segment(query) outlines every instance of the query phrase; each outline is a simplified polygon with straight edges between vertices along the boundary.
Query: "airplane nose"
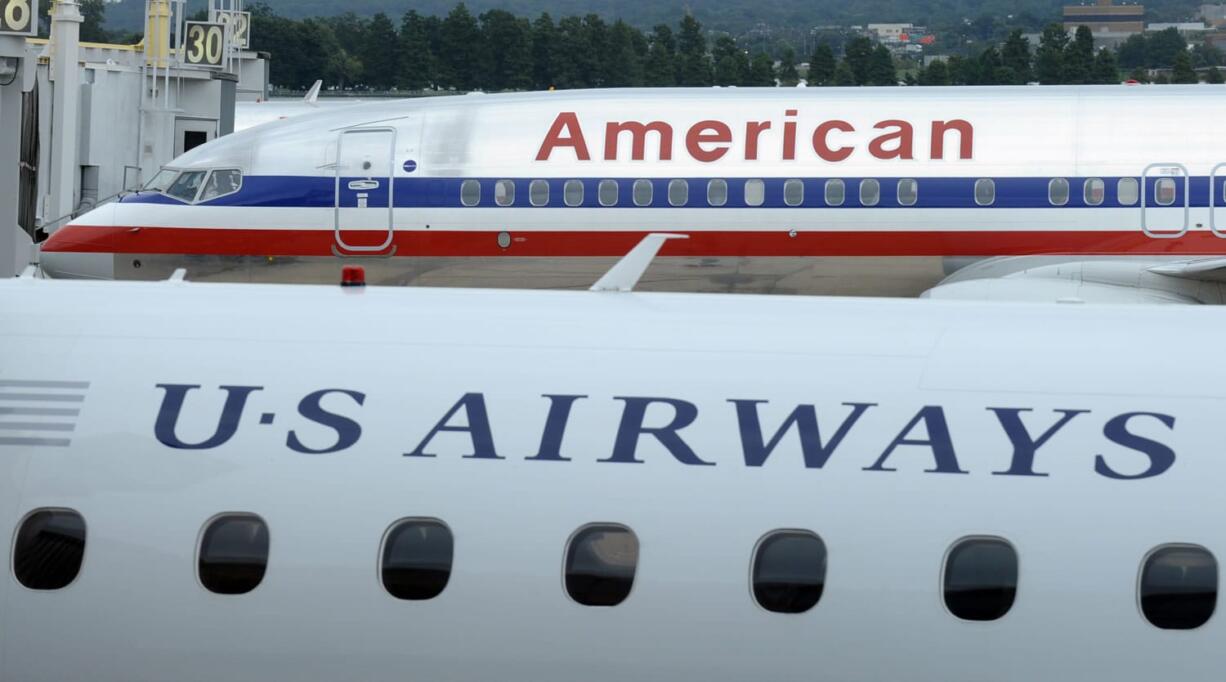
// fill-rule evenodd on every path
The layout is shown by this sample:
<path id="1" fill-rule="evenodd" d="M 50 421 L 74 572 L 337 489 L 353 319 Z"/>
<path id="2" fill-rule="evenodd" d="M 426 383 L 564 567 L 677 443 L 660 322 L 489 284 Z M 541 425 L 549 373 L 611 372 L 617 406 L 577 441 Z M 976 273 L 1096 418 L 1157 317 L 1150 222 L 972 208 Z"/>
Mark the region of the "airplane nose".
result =
<path id="1" fill-rule="evenodd" d="M 115 204 L 107 204 L 94 209 L 54 231 L 48 239 L 40 245 L 39 261 L 42 271 L 49 277 L 67 279 L 114 279 L 114 256 L 110 249 L 102 248 L 95 237 L 109 231 L 102 229 L 114 225 Z"/>

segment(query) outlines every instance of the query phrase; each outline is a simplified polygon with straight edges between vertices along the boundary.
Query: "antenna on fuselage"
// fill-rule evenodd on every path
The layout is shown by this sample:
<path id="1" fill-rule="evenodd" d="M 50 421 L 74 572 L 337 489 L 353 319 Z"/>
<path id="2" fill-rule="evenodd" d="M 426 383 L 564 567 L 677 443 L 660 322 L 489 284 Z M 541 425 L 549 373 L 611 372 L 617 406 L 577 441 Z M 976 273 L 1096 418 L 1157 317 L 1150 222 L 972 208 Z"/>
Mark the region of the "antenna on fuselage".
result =
<path id="1" fill-rule="evenodd" d="M 629 252 L 612 267 L 591 287 L 589 291 L 602 292 L 612 291 L 621 292 L 631 292 L 647 268 L 656 256 L 666 240 L 673 239 L 687 239 L 688 235 L 665 233 L 649 233 Z"/>

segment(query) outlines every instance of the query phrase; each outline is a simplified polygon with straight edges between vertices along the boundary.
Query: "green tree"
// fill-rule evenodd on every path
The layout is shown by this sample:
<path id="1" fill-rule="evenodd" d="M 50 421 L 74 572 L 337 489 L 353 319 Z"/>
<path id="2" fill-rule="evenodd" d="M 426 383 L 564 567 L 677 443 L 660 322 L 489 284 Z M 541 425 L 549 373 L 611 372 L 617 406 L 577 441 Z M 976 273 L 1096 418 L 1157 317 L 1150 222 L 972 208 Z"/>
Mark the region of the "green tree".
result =
<path id="1" fill-rule="evenodd" d="M 1092 83 L 1095 58 L 1093 39 L 1093 35 L 1087 26 L 1081 25 L 1076 30 L 1074 38 L 1065 48 L 1063 68 L 1064 72 L 1063 83 L 1078 84 Z"/>
<path id="2" fill-rule="evenodd" d="M 559 20 L 557 28 L 558 40 L 552 58 L 555 86 L 560 89 L 567 89 L 591 87 L 592 83 L 588 80 L 592 72 L 592 63 L 593 57 L 587 30 L 579 17 L 567 16 Z"/>
<path id="3" fill-rule="evenodd" d="M 834 78 L 834 84 L 838 86 L 853 86 L 857 85 L 856 76 L 851 66 L 846 59 L 840 61 L 835 71 Z"/>
<path id="4" fill-rule="evenodd" d="M 434 56 L 431 52 L 426 20 L 414 10 L 410 10 L 403 16 L 399 35 L 400 55 L 400 63 L 398 86 L 410 90 L 422 90 L 432 87 L 434 80 Z"/>
<path id="5" fill-rule="evenodd" d="M 706 48 L 706 43 L 701 24 L 688 12 L 681 21 L 678 42 L 678 84 L 685 86 L 706 86 L 712 84 L 712 71 Z"/>
<path id="6" fill-rule="evenodd" d="M 796 66 L 795 52 L 790 48 L 786 48 L 781 57 L 778 69 L 778 79 L 781 85 L 787 87 L 793 87 L 797 85 L 800 78 Z"/>
<path id="7" fill-rule="evenodd" d="M 1149 49 L 1147 40 L 1144 33 L 1138 33 L 1130 36 L 1119 46 L 1117 58 L 1119 63 L 1124 69 L 1133 69 L 1144 66 L 1148 63 L 1148 55 Z"/>
<path id="8" fill-rule="evenodd" d="M 919 75 L 918 84 L 924 86 L 940 86 L 949 84 L 949 76 L 946 63 L 942 60 L 936 60 L 921 70 Z"/>
<path id="9" fill-rule="evenodd" d="M 481 44 L 484 52 L 482 60 L 481 81 L 484 88 L 491 91 L 514 90 L 525 90 L 531 88 L 534 82 L 534 63 L 532 45 L 532 28 L 529 22 L 506 11 L 494 9 L 480 15 Z"/>
<path id="10" fill-rule="evenodd" d="M 1115 53 L 1110 50 L 1105 49 L 1099 51 L 1096 55 L 1093 70 L 1093 77 L 1091 82 L 1099 84 L 1117 84 L 1120 82 L 1119 69 Z"/>
<path id="11" fill-rule="evenodd" d="M 1002 66 L 1011 70 L 1012 76 L 1008 83 L 1015 84 L 1025 84 L 1031 81 L 1033 77 L 1031 63 L 1032 59 L 1030 41 L 1023 36 L 1021 29 L 1017 29 L 1011 32 L 1002 49 Z"/>
<path id="12" fill-rule="evenodd" d="M 1199 68 L 1211 66 L 1219 66 L 1223 64 L 1223 55 L 1221 51 L 1210 43 L 1200 43 L 1192 47 L 1191 52 L 1192 64 L 1194 68 Z"/>
<path id="13" fill-rule="evenodd" d="M 1187 54 L 1187 42 L 1176 28 L 1172 27 L 1167 29 L 1153 33 L 1149 37 L 1147 43 L 1147 65 L 1153 68 L 1173 67 L 1179 54 Z"/>
<path id="14" fill-rule="evenodd" d="M 739 85 L 748 78 L 749 63 L 746 54 L 736 43 L 735 39 L 728 35 L 721 35 L 716 40 L 712 48 L 712 59 L 714 63 L 714 84 L 722 86 Z"/>
<path id="15" fill-rule="evenodd" d="M 676 85 L 676 41 L 669 26 L 661 24 L 654 27 L 650 43 L 645 69 L 645 81 L 646 85 L 657 87 L 666 87 Z"/>
<path id="16" fill-rule="evenodd" d="M 837 67 L 837 63 L 832 49 L 826 42 L 820 42 L 816 47 L 810 58 L 807 82 L 809 86 L 824 86 L 832 84 L 834 73 Z"/>
<path id="17" fill-rule="evenodd" d="M 898 82 L 896 70 L 891 54 L 885 46 L 878 44 L 870 56 L 868 71 L 868 83 L 875 86 L 895 86 Z"/>
<path id="18" fill-rule="evenodd" d="M 1226 80 L 1220 70 L 1215 66 L 1210 66 L 1206 74 L 1205 82 L 1211 84 L 1223 84 Z"/>
<path id="19" fill-rule="evenodd" d="M 641 32 L 619 19 L 610 27 L 607 76 L 606 87 L 622 87 L 641 86 L 645 80 L 644 55 L 639 52 L 645 43 Z"/>
<path id="20" fill-rule="evenodd" d="M 1000 52 L 994 47 L 988 47 L 980 55 L 977 61 L 974 79 L 970 82 L 977 85 L 991 85 L 1008 84 L 1013 76 L 1011 71 L 1006 72 Z"/>
<path id="21" fill-rule="evenodd" d="M 1178 54 L 1175 58 L 1171 78 L 1171 82 L 1179 84 L 1187 84 L 1198 83 L 1199 79 L 1191 64 L 1191 59 L 1186 50 Z"/>
<path id="22" fill-rule="evenodd" d="M 547 12 L 541 14 L 533 24 L 532 34 L 533 56 L 533 74 L 534 84 L 537 89 L 546 90 L 555 85 L 555 72 L 553 57 L 558 48 L 558 33 L 551 15 Z"/>
<path id="23" fill-rule="evenodd" d="M 850 40 L 845 47 L 844 61 L 852 71 L 856 84 L 860 85 L 868 83 L 870 79 L 869 70 L 873 52 L 873 43 L 869 38 L 861 36 Z"/>
<path id="24" fill-rule="evenodd" d="M 584 16 L 579 40 L 584 46 L 583 57 L 581 61 L 583 78 L 588 87 L 607 87 L 614 77 L 609 71 L 611 64 L 611 40 L 609 27 L 599 15 L 593 13 Z"/>
<path id="25" fill-rule="evenodd" d="M 394 25 L 386 14 L 377 12 L 366 26 L 366 35 L 364 41 L 358 45 L 359 55 L 364 67 L 364 82 L 368 87 L 384 90 L 390 89 L 397 81 L 400 65 L 399 39 Z"/>
<path id="26" fill-rule="evenodd" d="M 757 52 L 751 60 L 749 73 L 747 81 L 741 84 L 748 86 L 757 86 L 772 87 L 776 85 L 773 60 L 766 52 Z"/>
<path id="27" fill-rule="evenodd" d="M 1141 83 L 1148 83 L 1150 80 L 1147 70 L 1142 66 L 1137 66 L 1129 75 L 1129 79 Z"/>
<path id="28" fill-rule="evenodd" d="M 479 86 L 481 62 L 481 35 L 477 20 L 469 11 L 462 1 L 457 4 L 442 22 L 440 40 L 440 49 L 438 55 L 440 78 L 444 86 L 463 91 L 474 90 Z"/>
<path id="29" fill-rule="evenodd" d="M 86 42 L 94 42 L 105 43 L 111 41 L 111 35 L 104 29 L 106 5 L 103 0 L 83 0 L 80 4 L 80 11 L 83 17 L 79 30 L 79 40 Z"/>
<path id="30" fill-rule="evenodd" d="M 1053 23 L 1048 25 L 1043 31 L 1040 37 L 1040 43 L 1035 55 L 1035 75 L 1042 84 L 1057 84 L 1062 83 L 1065 75 L 1064 62 L 1064 54 L 1069 41 L 1065 28 L 1060 24 Z"/>

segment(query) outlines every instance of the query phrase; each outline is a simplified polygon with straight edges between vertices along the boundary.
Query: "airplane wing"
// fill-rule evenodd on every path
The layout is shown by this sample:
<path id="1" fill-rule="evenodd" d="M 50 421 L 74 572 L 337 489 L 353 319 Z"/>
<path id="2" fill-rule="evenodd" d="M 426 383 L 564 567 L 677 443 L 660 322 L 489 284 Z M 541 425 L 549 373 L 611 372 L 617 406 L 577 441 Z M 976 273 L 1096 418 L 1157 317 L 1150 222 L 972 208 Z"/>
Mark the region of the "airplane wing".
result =
<path id="1" fill-rule="evenodd" d="M 1089 303 L 1142 303 L 1219 304 L 1226 302 L 1226 258 L 1211 258 L 1156 261 L 1150 258 L 1065 261 L 1042 257 L 987 258 L 955 272 L 935 287 L 923 293 L 921 297 L 937 299 L 1052 302 Z"/>

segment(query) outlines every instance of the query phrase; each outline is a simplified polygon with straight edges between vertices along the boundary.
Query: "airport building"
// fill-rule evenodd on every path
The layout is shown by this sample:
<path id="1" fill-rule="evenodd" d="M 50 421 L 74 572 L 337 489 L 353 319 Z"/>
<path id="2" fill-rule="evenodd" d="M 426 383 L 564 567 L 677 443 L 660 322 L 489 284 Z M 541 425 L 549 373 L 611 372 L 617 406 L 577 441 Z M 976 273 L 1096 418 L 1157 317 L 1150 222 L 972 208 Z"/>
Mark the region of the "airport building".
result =
<path id="1" fill-rule="evenodd" d="M 1145 6 L 1140 4 L 1114 4 L 1113 0 L 1098 0 L 1094 4 L 1066 5 L 1063 9 L 1063 21 L 1067 29 L 1074 30 L 1083 24 L 1096 34 L 1120 34 L 1124 36 L 1140 33 L 1144 30 Z"/>

